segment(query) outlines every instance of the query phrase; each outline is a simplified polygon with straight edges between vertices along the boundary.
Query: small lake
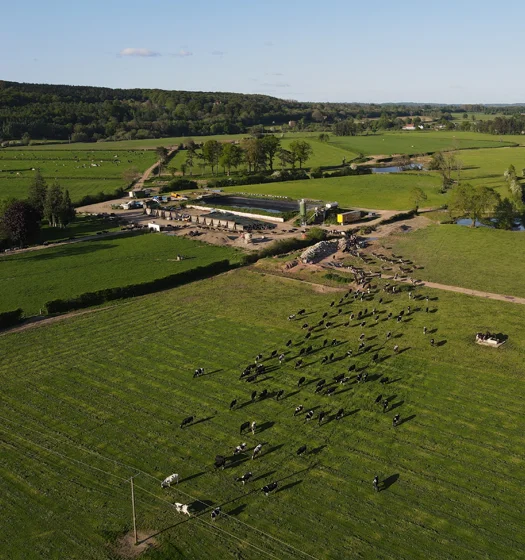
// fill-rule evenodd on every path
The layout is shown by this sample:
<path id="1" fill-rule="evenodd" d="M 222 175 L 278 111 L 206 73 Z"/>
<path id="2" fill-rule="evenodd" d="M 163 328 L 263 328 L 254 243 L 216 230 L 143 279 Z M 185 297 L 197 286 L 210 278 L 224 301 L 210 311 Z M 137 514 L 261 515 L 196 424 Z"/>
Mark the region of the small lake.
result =
<path id="1" fill-rule="evenodd" d="M 465 218 L 463 219 L 458 219 L 455 223 L 462 226 L 472 226 L 472 220 Z M 511 231 L 525 231 L 525 228 L 521 222 L 516 222 L 514 227 Z M 494 228 L 494 226 L 489 224 L 476 221 L 476 227 L 483 227 Z"/>
<path id="2" fill-rule="evenodd" d="M 407 166 L 400 166 L 378 167 L 371 167 L 372 173 L 397 173 L 405 171 L 416 170 L 423 170 L 423 166 L 420 164 L 416 164 L 414 163 Z"/>

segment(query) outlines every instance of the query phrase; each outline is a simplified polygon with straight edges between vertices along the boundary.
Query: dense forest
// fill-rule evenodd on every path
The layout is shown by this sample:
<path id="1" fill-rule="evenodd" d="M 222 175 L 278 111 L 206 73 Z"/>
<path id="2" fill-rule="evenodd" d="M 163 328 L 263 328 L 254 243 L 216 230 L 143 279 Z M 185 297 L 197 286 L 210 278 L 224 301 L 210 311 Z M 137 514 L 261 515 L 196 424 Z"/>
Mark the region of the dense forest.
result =
<path id="1" fill-rule="evenodd" d="M 423 116 L 453 128 L 451 112 L 479 112 L 509 115 L 491 120 L 461 123 L 463 129 L 498 134 L 521 133 L 525 128 L 525 117 L 521 115 L 522 106 L 488 106 L 476 105 L 450 106 L 419 104 L 306 103 L 253 94 L 174 91 L 151 89 L 116 89 L 80 86 L 33 84 L 0 81 L 0 141 L 65 140 L 76 142 L 127 139 L 158 138 L 172 136 L 192 136 L 247 132 L 256 127 L 287 127 L 288 123 L 300 130 L 330 130 L 339 135 L 351 135 L 369 131 L 391 129 L 395 130 Z"/>

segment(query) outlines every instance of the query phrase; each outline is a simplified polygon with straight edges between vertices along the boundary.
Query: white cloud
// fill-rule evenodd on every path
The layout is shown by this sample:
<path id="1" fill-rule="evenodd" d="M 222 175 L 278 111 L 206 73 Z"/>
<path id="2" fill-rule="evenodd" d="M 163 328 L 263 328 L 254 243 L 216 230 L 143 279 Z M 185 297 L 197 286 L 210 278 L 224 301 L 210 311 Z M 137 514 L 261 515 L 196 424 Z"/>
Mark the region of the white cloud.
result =
<path id="1" fill-rule="evenodd" d="M 219 50 L 215 50 L 211 52 L 211 54 L 217 56 L 221 56 L 225 54 L 225 52 Z"/>
<path id="2" fill-rule="evenodd" d="M 153 57 L 160 56 L 160 53 L 153 51 L 149 49 L 141 48 L 125 48 L 120 51 L 119 56 L 146 57 Z"/>
<path id="3" fill-rule="evenodd" d="M 172 53 L 171 56 L 180 57 L 184 57 L 193 56 L 193 52 L 189 51 L 185 49 L 181 49 L 180 51 L 176 53 Z"/>

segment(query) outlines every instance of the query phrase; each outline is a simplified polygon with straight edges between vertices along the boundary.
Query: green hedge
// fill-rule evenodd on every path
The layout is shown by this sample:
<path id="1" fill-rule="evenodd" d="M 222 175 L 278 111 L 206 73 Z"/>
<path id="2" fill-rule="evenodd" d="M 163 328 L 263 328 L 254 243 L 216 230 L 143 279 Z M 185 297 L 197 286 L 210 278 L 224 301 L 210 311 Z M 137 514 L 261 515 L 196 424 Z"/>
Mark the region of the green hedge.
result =
<path id="1" fill-rule="evenodd" d="M 202 279 L 216 275 L 231 269 L 233 267 L 228 260 L 222 260 L 205 266 L 199 267 L 158 279 L 138 284 L 134 284 L 85 293 L 73 298 L 65 299 L 60 299 L 49 301 L 44 304 L 47 314 L 61 313 L 73 310 L 99 305 L 112 300 L 128 298 L 144 295 L 176 287 L 193 281 Z"/>
<path id="2" fill-rule="evenodd" d="M 23 311 L 20 307 L 18 309 L 11 311 L 0 313 L 0 329 L 4 329 L 16 325 L 22 321 L 22 315 Z"/>

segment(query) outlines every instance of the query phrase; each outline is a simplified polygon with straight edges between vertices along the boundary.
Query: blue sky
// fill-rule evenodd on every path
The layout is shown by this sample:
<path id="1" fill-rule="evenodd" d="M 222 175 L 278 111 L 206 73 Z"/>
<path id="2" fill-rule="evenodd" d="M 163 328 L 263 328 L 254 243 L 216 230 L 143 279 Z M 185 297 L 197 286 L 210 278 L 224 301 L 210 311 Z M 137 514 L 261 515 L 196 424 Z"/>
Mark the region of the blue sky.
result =
<path id="1" fill-rule="evenodd" d="M 525 76 L 521 62 L 525 44 L 525 2 L 504 0 L 497 2 L 463 0 L 431 2 L 404 0 L 373 1 L 335 0 L 170 0 L 104 0 L 34 0 L 14 1 L 1 0 L 1 32 L 0 79 L 28 82 L 107 86 L 260 93 L 305 101 L 383 102 L 404 101 L 455 103 L 502 103 L 525 102 Z"/>

